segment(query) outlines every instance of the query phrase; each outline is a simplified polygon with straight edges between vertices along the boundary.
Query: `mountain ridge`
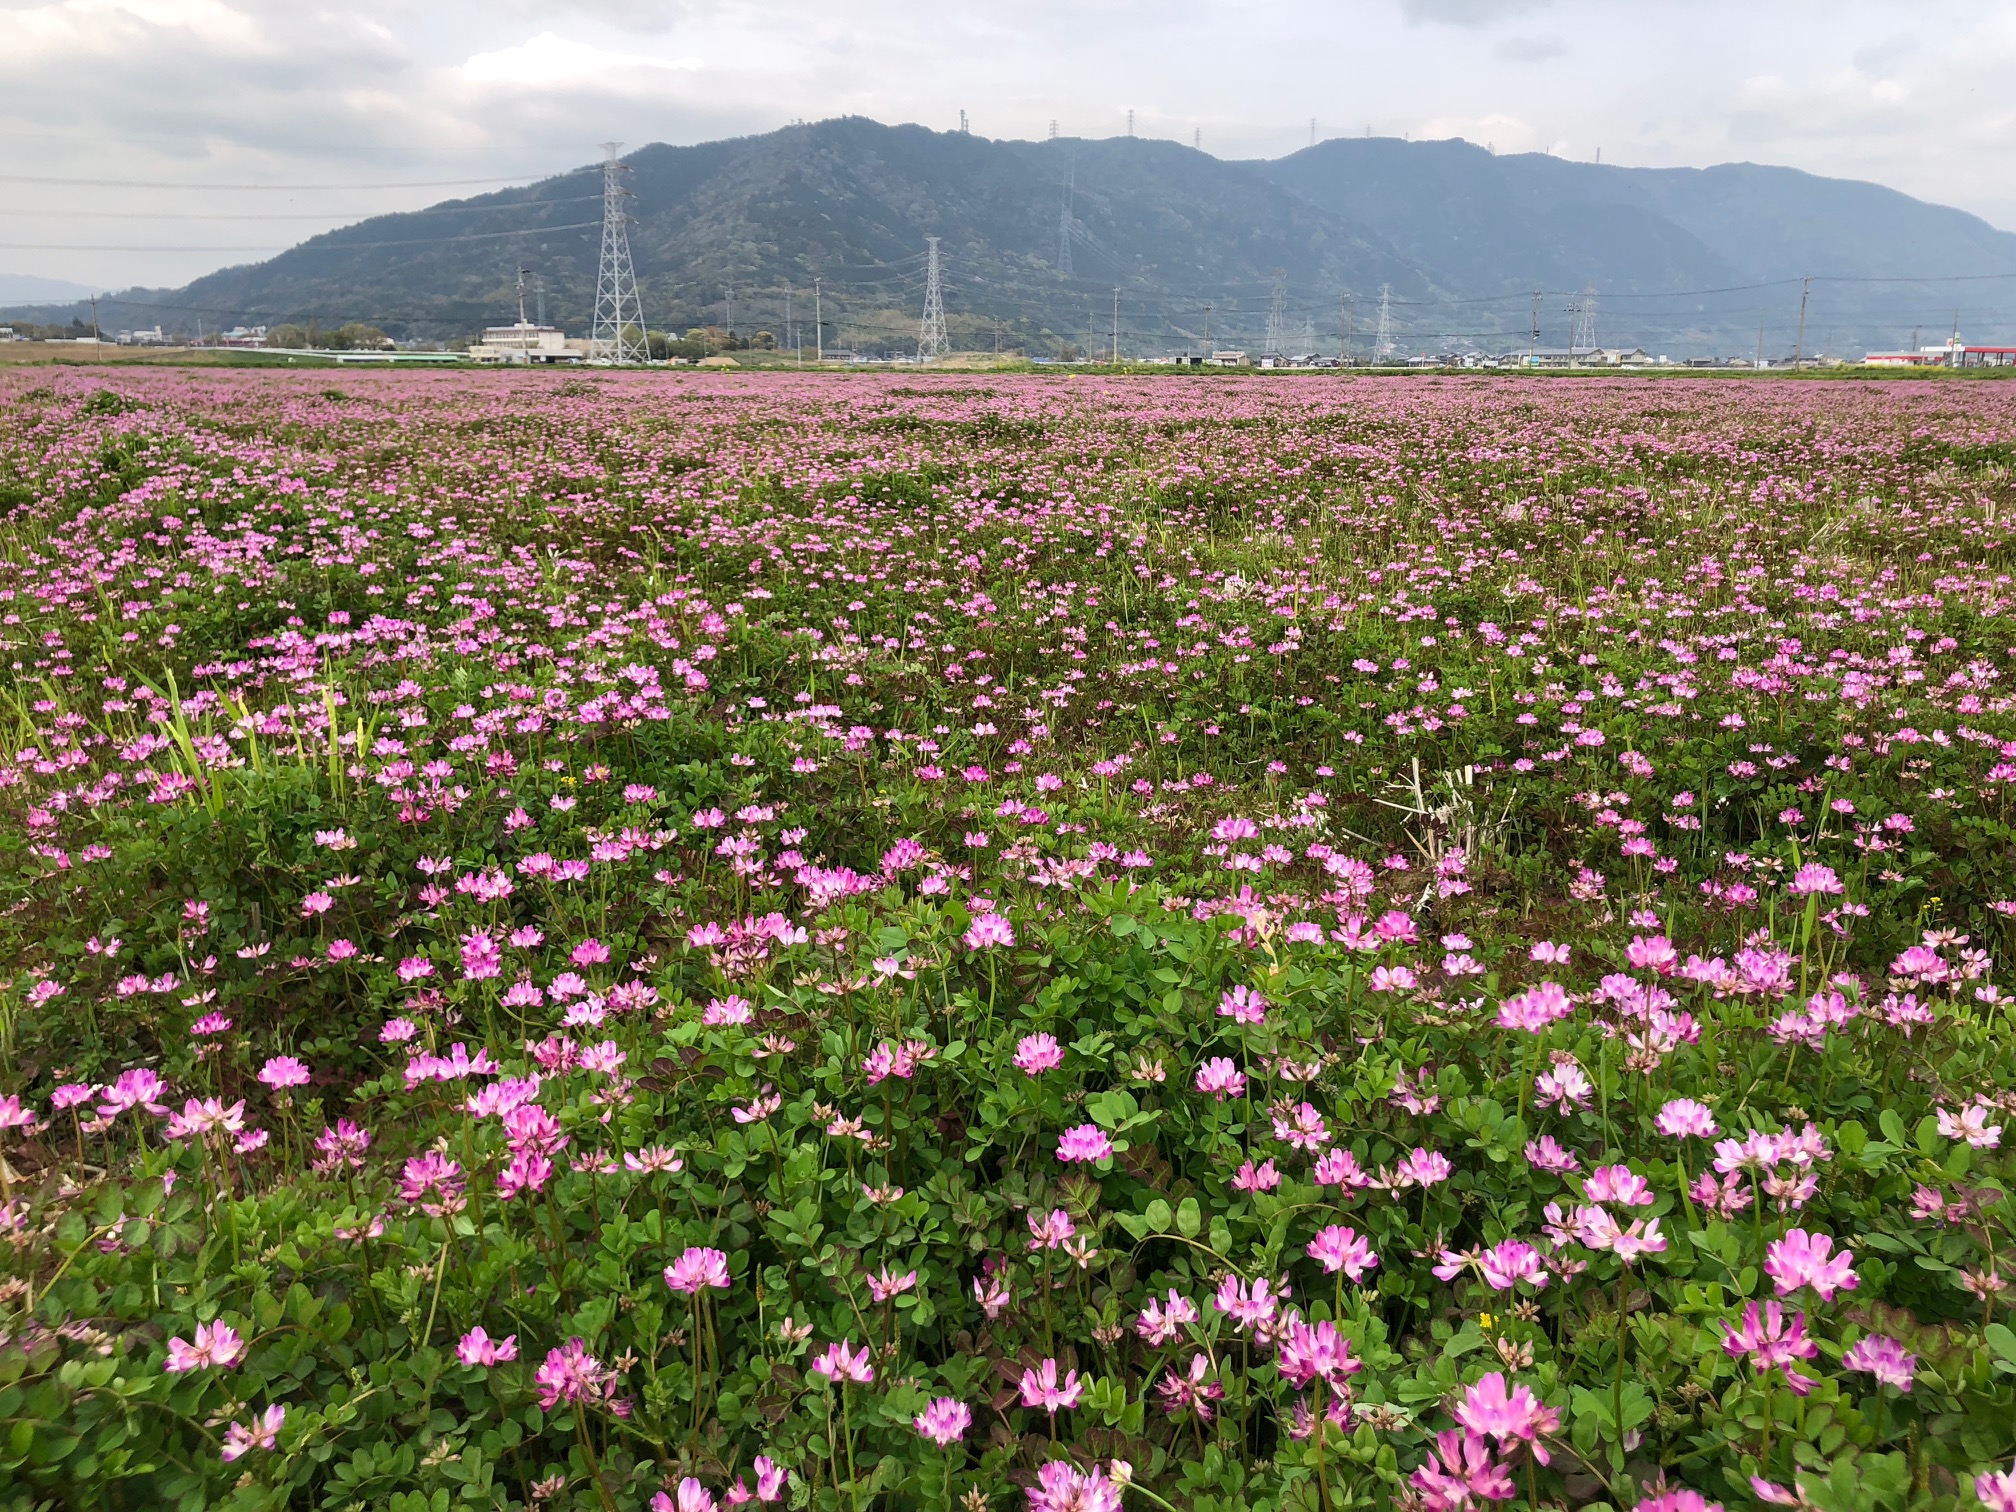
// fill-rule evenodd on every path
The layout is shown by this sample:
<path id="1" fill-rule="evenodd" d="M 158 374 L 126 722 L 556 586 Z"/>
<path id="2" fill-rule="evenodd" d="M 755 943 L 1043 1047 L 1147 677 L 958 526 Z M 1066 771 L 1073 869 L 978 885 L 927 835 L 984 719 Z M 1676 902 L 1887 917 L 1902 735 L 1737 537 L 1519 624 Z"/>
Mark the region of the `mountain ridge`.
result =
<path id="1" fill-rule="evenodd" d="M 1117 324 L 1123 350 L 1264 344 L 1279 279 L 1281 345 L 1336 351 L 1346 321 L 1367 346 L 1382 288 L 1391 288 L 1396 348 L 1405 351 L 1527 345 L 1537 309 L 1542 345 L 1564 345 L 1579 290 L 1596 291 L 1599 342 L 1662 349 L 1747 349 L 1762 324 L 1770 350 L 1791 349 L 1802 278 L 1809 276 L 1806 351 L 1853 343 L 1899 345 L 1914 324 L 1938 328 L 1956 303 L 1990 335 L 2016 317 L 2016 237 L 1958 209 L 1929 204 L 1880 185 L 1752 163 L 1647 170 L 1492 151 L 1461 141 L 1336 138 L 1276 160 L 1220 159 L 1177 143 L 1140 138 L 1002 141 L 853 116 L 691 146 L 650 145 L 630 155 L 631 245 L 648 323 L 656 329 L 727 323 L 732 288 L 737 329 L 814 342 L 806 308 L 817 279 L 828 347 L 914 345 L 927 234 L 939 237 L 955 345 L 1005 342 L 1041 355 L 1107 345 Z M 401 336 L 455 338 L 516 317 L 515 268 L 532 268 L 551 318 L 581 333 L 589 321 L 599 244 L 599 172 L 593 164 L 529 185 L 377 218 L 317 236 L 262 263 L 218 270 L 176 290 L 134 290 L 100 301 L 101 324 L 369 322 Z M 1071 274 L 1060 269 L 1060 224 L 1069 209 Z"/>

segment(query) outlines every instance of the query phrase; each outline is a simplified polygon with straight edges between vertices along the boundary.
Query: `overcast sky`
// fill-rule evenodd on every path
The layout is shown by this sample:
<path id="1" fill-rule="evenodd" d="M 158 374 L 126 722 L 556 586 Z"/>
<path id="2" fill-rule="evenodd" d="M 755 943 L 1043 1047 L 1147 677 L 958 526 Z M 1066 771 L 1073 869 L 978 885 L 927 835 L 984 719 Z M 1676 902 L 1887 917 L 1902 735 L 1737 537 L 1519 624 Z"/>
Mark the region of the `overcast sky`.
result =
<path id="1" fill-rule="evenodd" d="M 210 185 L 359 186 L 544 174 L 594 159 L 599 141 L 689 143 L 849 112 L 951 130 L 964 107 L 976 134 L 1118 136 L 1134 109 L 1137 134 L 1193 140 L 1221 157 L 1280 156 L 1318 136 L 1410 133 L 1635 165 L 1697 165 L 1746 159 L 1877 181 L 2016 229 L 2016 6 L 2000 0 L 1294 0 L 990 0 L 685 0 L 0 0 L 0 270 L 114 286 L 175 284 L 375 212 L 417 207 L 473 187 L 132 188 L 84 180 Z"/>

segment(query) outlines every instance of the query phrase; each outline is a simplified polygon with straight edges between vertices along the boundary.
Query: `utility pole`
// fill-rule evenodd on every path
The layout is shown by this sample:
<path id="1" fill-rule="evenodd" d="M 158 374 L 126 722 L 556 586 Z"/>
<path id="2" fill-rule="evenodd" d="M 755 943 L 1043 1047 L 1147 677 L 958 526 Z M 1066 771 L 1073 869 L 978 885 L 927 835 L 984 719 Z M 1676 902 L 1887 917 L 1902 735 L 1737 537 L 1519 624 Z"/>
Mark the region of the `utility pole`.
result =
<path id="1" fill-rule="evenodd" d="M 1538 316 L 1540 304 L 1543 296 L 1541 291 L 1536 289 L 1533 293 L 1532 300 L 1531 325 L 1529 339 L 1529 369 L 1533 367 L 1537 350 L 1537 338 L 1539 333 Z"/>
<path id="2" fill-rule="evenodd" d="M 967 112 L 962 108 L 959 113 L 960 121 L 959 130 L 961 134 L 970 134 L 968 120 Z"/>
<path id="3" fill-rule="evenodd" d="M 1210 336 L 1211 317 L 1214 309 L 1213 304 L 1207 302 L 1204 307 L 1203 344 L 1205 357 L 1209 357 L 1211 351 Z"/>
<path id="4" fill-rule="evenodd" d="M 786 343 L 794 348 L 798 353 L 800 366 L 802 367 L 802 344 L 797 342 L 794 323 L 792 317 L 792 291 L 787 287 L 786 294 Z"/>
<path id="5" fill-rule="evenodd" d="M 1396 350 L 1391 327 L 1390 283 L 1381 286 L 1381 296 L 1374 358 L 1375 362 L 1383 362 Z"/>
<path id="6" fill-rule="evenodd" d="M 1803 334 L 1807 309 L 1808 295 L 1811 277 L 1805 275 L 1802 279 L 1802 290 L 1797 339 L 1795 346 L 1795 372 L 1803 362 Z"/>
<path id="7" fill-rule="evenodd" d="M 1193 150 L 1201 151 L 1201 126 L 1193 129 Z"/>
<path id="8" fill-rule="evenodd" d="M 1120 288 L 1116 285 L 1113 290 L 1112 339 L 1112 362 L 1116 367 L 1119 361 L 1118 350 L 1118 319 L 1120 295 Z"/>
<path id="9" fill-rule="evenodd" d="M 1341 335 L 1340 361 L 1346 363 L 1350 362 L 1353 330 L 1353 324 L 1351 306 L 1351 297 L 1347 292 L 1341 299 L 1340 323 Z"/>
<path id="10" fill-rule="evenodd" d="M 732 286 L 724 288 L 725 314 L 725 326 L 728 339 L 732 343 L 735 333 L 733 313 L 733 295 Z"/>
<path id="11" fill-rule="evenodd" d="M 101 339 L 97 310 L 98 298 L 95 294 L 89 297 L 93 315 L 92 328 L 94 345 L 99 343 Z"/>
<path id="12" fill-rule="evenodd" d="M 526 323 L 525 296 L 525 282 L 526 268 L 519 266 L 516 273 L 516 287 L 518 307 L 518 323 L 522 328 Z"/>
<path id="13" fill-rule="evenodd" d="M 545 294 L 543 275 L 536 275 L 534 281 L 535 303 L 535 319 L 537 324 L 543 327 L 546 323 Z"/>
<path id="14" fill-rule="evenodd" d="M 821 313 L 821 280 L 815 277 L 815 343 L 817 363 L 823 368 L 823 319 Z"/>
<path id="15" fill-rule="evenodd" d="M 1058 121 L 1054 118 L 1050 120 L 1048 134 L 1049 139 L 1054 141 L 1058 138 L 1059 132 Z"/>
<path id="16" fill-rule="evenodd" d="M 1764 322 L 1760 317 L 1760 322 L 1753 370 L 1762 370 L 1764 363 Z"/>
<path id="17" fill-rule="evenodd" d="M 1130 139 L 1135 135 L 1135 113 L 1134 109 L 1130 108 L 1127 113 L 1127 135 Z"/>

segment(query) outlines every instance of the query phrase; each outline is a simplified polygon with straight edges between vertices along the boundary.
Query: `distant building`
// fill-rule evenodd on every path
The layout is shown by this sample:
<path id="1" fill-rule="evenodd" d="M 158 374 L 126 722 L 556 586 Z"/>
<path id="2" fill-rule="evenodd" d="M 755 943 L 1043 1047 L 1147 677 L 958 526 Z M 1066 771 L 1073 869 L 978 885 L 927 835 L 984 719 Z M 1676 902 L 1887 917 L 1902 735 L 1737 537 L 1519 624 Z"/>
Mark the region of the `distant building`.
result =
<path id="1" fill-rule="evenodd" d="M 264 325 L 250 327 L 238 326 L 224 332 L 219 339 L 219 344 L 228 348 L 260 348 L 264 346 L 268 328 Z"/>
<path id="2" fill-rule="evenodd" d="M 0 326 L 0 342 L 14 342 L 28 339 L 15 331 L 11 326 Z"/>
<path id="3" fill-rule="evenodd" d="M 1229 367 L 1250 365 L 1250 360 L 1246 351 L 1225 349 L 1213 351 L 1205 361 L 1205 365 Z"/>
<path id="4" fill-rule="evenodd" d="M 142 346 L 166 345 L 167 339 L 158 325 L 150 329 L 132 330 L 118 332 L 115 338 L 116 343 L 123 346 L 137 345 Z"/>
<path id="5" fill-rule="evenodd" d="M 1945 367 L 1970 368 L 2016 366 L 2016 347 L 1966 345 L 1956 335 L 1946 342 L 1935 346 L 1920 346 L 1917 350 L 1867 353 L 1862 360 L 1864 365 L 1891 367 Z"/>
<path id="6" fill-rule="evenodd" d="M 574 344 L 570 344 L 561 329 L 522 321 L 506 326 L 486 328 L 481 341 L 471 345 L 468 354 L 471 360 L 481 363 L 517 365 L 571 363 L 581 361 L 583 354 Z"/>

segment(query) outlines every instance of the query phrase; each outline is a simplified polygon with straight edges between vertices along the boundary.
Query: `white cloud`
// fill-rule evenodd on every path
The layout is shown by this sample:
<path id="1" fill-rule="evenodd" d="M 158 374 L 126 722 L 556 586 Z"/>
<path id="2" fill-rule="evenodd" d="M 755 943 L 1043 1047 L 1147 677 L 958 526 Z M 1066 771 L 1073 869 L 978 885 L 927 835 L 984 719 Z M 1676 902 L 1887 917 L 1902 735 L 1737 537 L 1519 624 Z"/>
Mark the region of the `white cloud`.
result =
<path id="1" fill-rule="evenodd" d="M 460 79 L 471 85 L 542 89 L 576 87 L 597 82 L 616 90 L 653 87 L 652 73 L 699 71 L 702 65 L 697 57 L 668 58 L 604 48 L 546 31 L 520 44 L 470 56 L 459 68 Z"/>

